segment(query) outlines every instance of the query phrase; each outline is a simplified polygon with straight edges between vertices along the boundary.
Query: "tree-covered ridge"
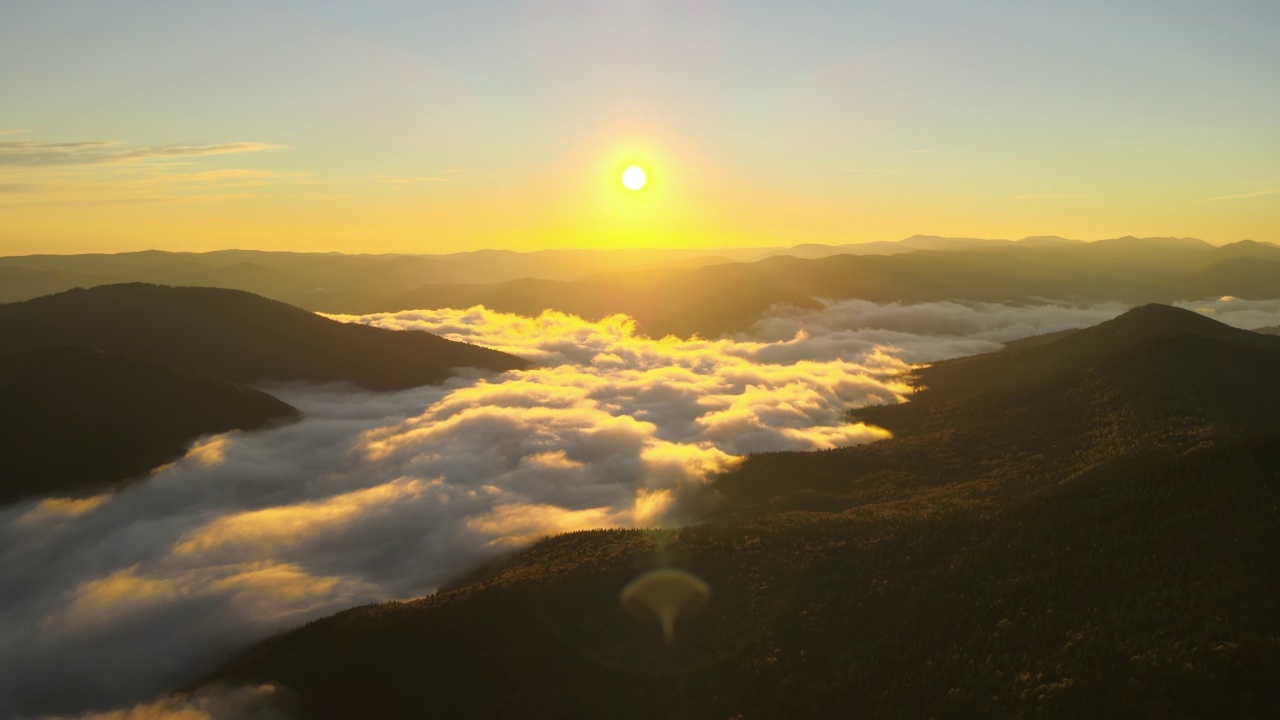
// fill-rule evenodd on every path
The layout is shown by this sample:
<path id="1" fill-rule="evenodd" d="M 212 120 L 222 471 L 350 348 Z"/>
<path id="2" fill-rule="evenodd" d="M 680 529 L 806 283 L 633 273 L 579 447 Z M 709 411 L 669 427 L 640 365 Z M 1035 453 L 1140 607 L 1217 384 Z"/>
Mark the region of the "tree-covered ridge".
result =
<path id="1" fill-rule="evenodd" d="M 241 382 L 283 381 L 348 382 L 372 390 L 391 390 L 442 382 L 461 366 L 501 371 L 526 367 L 526 361 L 507 354 L 419 332 L 401 332 L 333 321 L 285 304 L 240 291 L 212 288 L 127 284 L 73 290 L 0 307 L 0 350 L 19 350 L 57 346 L 84 346 L 124 353 Z"/>
<path id="2" fill-rule="evenodd" d="M 96 490 L 141 474 L 183 455 L 190 443 L 198 437 L 238 429 L 253 429 L 296 417 L 294 408 L 267 394 L 230 381 L 145 360 L 87 348 L 57 347 L 0 354 L 0 454 L 5 469 L 0 475 L 0 503 L 27 496 Z"/>
<path id="3" fill-rule="evenodd" d="M 1271 411 L 1280 395 L 1276 346 L 1266 339 L 1168 308 L 1141 308 L 1100 327 L 920 371 L 925 389 L 907 405 L 878 408 L 867 415 L 895 429 L 895 439 L 846 450 L 758 455 L 716 483 L 722 500 L 710 523 L 675 531 L 607 531 L 551 538 L 428 599 L 358 608 L 271 639 L 233 658 L 215 676 L 231 682 L 279 682 L 293 690 L 303 717 L 636 717 L 714 718 L 855 717 L 1262 717 L 1280 713 L 1280 618 L 1271 601 L 1280 589 L 1280 428 Z M 675 647 L 665 647 L 656 624 L 635 618 L 617 602 L 621 588 L 647 568 L 680 567 L 706 580 L 714 595 L 703 613 L 677 623 Z"/>

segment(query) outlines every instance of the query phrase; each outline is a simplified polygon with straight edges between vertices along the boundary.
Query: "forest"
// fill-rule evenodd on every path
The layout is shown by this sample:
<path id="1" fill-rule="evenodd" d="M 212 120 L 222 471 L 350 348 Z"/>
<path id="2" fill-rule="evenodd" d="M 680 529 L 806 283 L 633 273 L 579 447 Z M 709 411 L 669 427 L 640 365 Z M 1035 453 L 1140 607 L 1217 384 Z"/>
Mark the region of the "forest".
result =
<path id="1" fill-rule="evenodd" d="M 922 388 L 909 404 L 874 408 L 874 418 L 896 432 L 893 440 L 826 452 L 760 454 L 716 480 L 719 498 L 708 522 L 683 529 L 581 532 L 550 538 L 423 599 L 359 607 L 278 636 L 237 654 L 206 681 L 279 684 L 301 717 L 551 717 L 751 718 L 756 717 L 1263 717 L 1280 712 L 1280 621 L 1271 602 L 1280 588 L 1280 417 L 1270 410 L 1280 398 L 1280 339 L 1229 328 L 1186 311 L 1147 305 L 1091 329 L 919 370 Z M 653 568 L 678 568 L 704 580 L 713 593 L 705 610 L 677 620 L 673 645 L 664 644 L 657 623 L 624 611 L 617 597 L 628 581 Z"/>

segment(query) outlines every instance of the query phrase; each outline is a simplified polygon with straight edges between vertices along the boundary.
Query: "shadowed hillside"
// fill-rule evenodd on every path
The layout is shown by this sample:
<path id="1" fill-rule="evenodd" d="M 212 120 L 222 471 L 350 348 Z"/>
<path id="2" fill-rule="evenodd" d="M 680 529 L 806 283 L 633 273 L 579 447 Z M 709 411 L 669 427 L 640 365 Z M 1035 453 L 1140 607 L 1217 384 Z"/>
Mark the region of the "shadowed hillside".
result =
<path id="1" fill-rule="evenodd" d="M 471 367 L 500 371 L 525 367 L 528 363 L 514 356 L 420 332 L 400 332 L 332 321 L 284 304 L 244 292 L 221 289 L 130 284 L 79 289 L 0 307 L 0 350 L 18 350 L 67 345 L 94 347 L 125 353 L 242 382 L 302 380 L 313 382 L 347 381 L 372 390 L 393 390 L 442 381 L 452 375 L 452 368 Z"/>
<path id="2" fill-rule="evenodd" d="M 1090 328 L 1016 342 L 1000 352 L 940 362 L 917 372 L 916 392 L 906 404 L 861 408 L 851 415 L 894 432 L 894 440 L 835 452 L 804 454 L 768 454 L 752 457 L 723 489 L 734 499 L 721 512 L 741 517 L 793 508 L 824 507 L 852 496 L 860 504 L 963 495 L 966 502 L 988 504 L 1039 490 L 1045 481 L 1060 482 L 1117 461 L 1156 460 L 1200 445 L 1280 431 L 1280 379 L 1272 368 L 1280 366 L 1280 339 L 1232 328 L 1193 312 L 1151 304 Z M 783 472 L 810 478 L 801 488 L 779 486 L 773 479 Z M 857 493 L 846 495 L 848 477 L 857 476 Z"/>
<path id="3" fill-rule="evenodd" d="M 430 598 L 354 609 L 271 639 L 237 656 L 215 674 L 221 681 L 283 683 L 296 693 L 304 718 L 417 717 L 427 710 L 455 717 L 783 718 L 788 717 L 1261 717 L 1280 713 L 1280 619 L 1271 606 L 1280 584 L 1280 423 L 1272 411 L 1280 397 L 1280 342 L 1172 308 L 1142 307 L 1103 325 L 997 353 L 939 364 L 919 372 L 926 389 L 907 404 L 858 412 L 896 430 L 895 439 L 844 450 L 758 455 L 716 482 L 723 499 L 711 523 L 676 531 L 601 531 L 551 538 Z M 651 567 L 679 567 L 702 577 L 714 594 L 705 611 L 676 623 L 676 644 L 666 648 L 656 624 L 625 613 L 617 599 L 624 584 Z"/>
<path id="4" fill-rule="evenodd" d="M 1020 435 L 1018 415 L 1032 413 L 1063 424 L 1075 413 L 1089 414 L 1092 423 L 1104 410 L 1163 426 L 1180 419 L 1199 423 L 1194 430 L 1205 435 L 1244 435 L 1280 431 L 1280 418 L 1273 409 L 1280 406 L 1280 383 L 1271 377 L 1280 360 L 1280 339 L 1231 327 L 1193 312 L 1160 305 L 1145 305 L 1099 325 L 1073 332 L 1046 344 L 1015 344 L 999 353 L 941 362 L 920 372 L 919 390 L 906 405 L 863 409 L 858 416 L 883 425 L 899 435 L 947 430 L 994 418 L 996 424 L 976 429 L 1008 439 Z M 1062 437 L 1080 436 L 1094 427 L 1074 426 L 1057 429 Z M 1009 410 L 1002 417 L 989 411 L 1000 406 Z"/>
<path id="5" fill-rule="evenodd" d="M 144 360 L 91 349 L 60 347 L 0 354 L 0 457 L 4 458 L 4 471 L 0 476 L 0 502 L 9 502 L 24 496 L 72 492 L 102 487 L 143 473 L 183 455 L 189 444 L 199 436 L 239 429 L 247 430 L 296 417 L 294 408 L 262 392 L 221 379 Z"/>

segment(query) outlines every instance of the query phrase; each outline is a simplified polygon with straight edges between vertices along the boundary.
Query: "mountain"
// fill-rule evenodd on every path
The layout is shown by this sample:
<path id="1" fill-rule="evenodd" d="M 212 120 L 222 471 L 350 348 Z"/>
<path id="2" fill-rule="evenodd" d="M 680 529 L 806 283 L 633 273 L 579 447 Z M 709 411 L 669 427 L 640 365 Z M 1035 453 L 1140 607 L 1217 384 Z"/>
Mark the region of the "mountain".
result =
<path id="1" fill-rule="evenodd" d="M 1063 245 L 1079 245 L 1085 241 L 1064 238 L 1057 236 L 1028 236 L 1017 241 L 1018 245 L 1029 247 L 1039 247 Z"/>
<path id="2" fill-rule="evenodd" d="M 1280 335 L 1280 326 L 1270 326 L 1268 327 L 1258 328 L 1254 330 L 1254 332 L 1271 335 Z"/>
<path id="3" fill-rule="evenodd" d="M 859 418 L 887 428 L 901 439 L 968 436 L 971 442 L 1021 443 L 1041 454 L 1041 473 L 1064 463 L 1077 473 L 1082 466 L 1106 462 L 1113 456 L 1137 451 L 1161 453 L 1173 444 L 1280 432 L 1280 417 L 1272 409 L 1280 405 L 1280 381 L 1274 380 L 1272 368 L 1280 361 L 1280 339 L 1234 328 L 1193 312 L 1167 306 L 1149 305 L 1136 308 L 1111 321 L 1063 335 L 1051 343 L 1014 345 L 1001 352 L 942 362 L 918 372 L 918 391 L 906 405 L 865 408 L 856 412 Z"/>
<path id="4" fill-rule="evenodd" d="M 67 271 L 31 269 L 18 266 L 0 266 L 0 303 L 19 301 L 64 290 L 71 287 L 99 285 L 107 281 L 91 275 Z"/>
<path id="5" fill-rule="evenodd" d="M 1182 284 L 1189 297 L 1202 298 L 1228 295 L 1248 299 L 1271 299 L 1280 297 L 1280 248 L 1274 253 L 1268 253 L 1269 257 L 1265 257 L 1260 254 L 1251 256 L 1241 254 L 1218 259 L 1186 278 Z"/>
<path id="6" fill-rule="evenodd" d="M 1229 327 L 1195 312 L 1150 304 L 1096 326 L 1012 343 L 1000 352 L 955 359 L 918 369 L 913 380 L 916 391 L 905 404 L 860 408 L 851 417 L 891 430 L 893 440 L 832 453 L 759 455 L 749 459 L 721 491 L 732 499 L 721 511 L 723 517 L 741 520 L 760 514 L 820 507 L 845 494 L 850 475 L 858 475 L 859 496 L 879 502 L 960 494 L 975 502 L 1002 502 L 1119 462 L 1157 463 L 1197 446 L 1280 432 L 1280 380 L 1272 369 L 1280 359 L 1280 338 Z M 803 486 L 778 486 L 775 477 L 807 477 Z"/>
<path id="7" fill-rule="evenodd" d="M 916 250 L 941 250 L 968 249 L 980 247 L 994 247 L 1007 245 L 1009 240 L 960 237 L 949 237 L 922 235 L 916 235 L 897 241 L 900 246 Z"/>
<path id="8" fill-rule="evenodd" d="M 773 256 L 750 263 L 729 263 L 682 270 L 634 271 L 561 282 L 526 280 L 495 284 L 431 284 L 361 306 L 361 312 L 484 304 L 502 311 L 531 314 L 554 308 L 593 319 L 619 312 L 635 316 L 641 331 L 655 336 L 699 334 L 707 338 L 746 329 L 776 304 L 815 308 L 820 300 L 859 299 L 881 302 L 914 303 L 948 301 L 1023 304 L 1051 300 L 1070 303 L 1122 302 L 1127 304 L 1162 303 L 1227 295 L 1251 298 L 1280 297 L 1280 265 L 1265 260 L 1234 257 L 1196 239 L 1120 238 L 1090 243 L 1052 242 L 1026 244 L 1004 241 L 966 249 L 928 250 L 880 254 L 841 254 L 818 257 Z M 925 237 L 918 242 L 928 245 L 956 239 Z"/>
<path id="9" fill-rule="evenodd" d="M 1280 340 L 1233 329 L 1188 311 L 1151 305 L 1092 328 L 919 370 L 920 390 L 905 404 L 857 411 L 895 430 L 894 439 L 836 451 L 756 455 L 714 483 L 721 500 L 706 523 L 678 530 L 594 531 L 549 538 L 428 598 L 356 608 L 279 635 L 234 656 L 206 680 L 236 683 L 279 683 L 292 691 L 302 718 L 417 717 L 426 709 L 452 717 L 780 718 L 785 717 L 1260 717 L 1280 714 L 1280 618 L 1272 606 L 1280 584 L 1280 420 L 1272 410 L 1280 396 Z M 693 574 L 711 591 L 707 607 L 674 623 L 674 643 L 665 643 L 657 622 L 630 615 L 619 595 L 652 568 Z"/>
<path id="10" fill-rule="evenodd" d="M 1047 235 L 1010 240 L 916 236 L 893 242 L 716 250 L 551 250 L 527 253 L 489 250 L 443 255 L 374 255 L 308 254 L 233 250 L 208 253 L 133 253 L 104 256 L 32 256 L 0 259 L 0 279 L 17 278 L 0 295 L 12 301 L 77 285 L 90 286 L 130 281 L 242 289 L 314 311 L 355 314 L 484 304 L 496 309 L 530 315 L 552 308 L 594 319 L 620 312 L 634 316 L 644 334 L 712 337 L 746 329 L 777 304 L 814 308 L 823 300 L 858 299 L 880 302 L 929 302 L 936 301 L 1038 303 L 1046 299 L 1068 303 L 1167 303 L 1228 295 L 1253 299 L 1280 297 L 1280 247 L 1248 240 L 1216 248 L 1195 238 L 1115 238 L 1084 243 Z"/>
<path id="11" fill-rule="evenodd" d="M 1205 241 L 1191 237 L 1145 237 L 1126 236 L 1095 241 L 1096 245 L 1115 247 L 1176 247 L 1193 250 L 1212 250 L 1215 246 Z"/>
<path id="12" fill-rule="evenodd" d="M 0 256 L 0 279 L 21 278 L 0 285 L 0 302 L 21 300 L 78 287 L 135 282 L 240 289 L 314 310 L 344 312 L 429 283 L 495 283 L 527 278 L 568 281 L 596 274 L 634 270 L 697 267 L 705 265 L 754 258 L 783 249 L 729 249 L 713 252 L 695 249 L 648 249 L 526 251 L 484 250 L 441 255 L 301 253 L 242 250 L 226 250 L 202 253 L 151 251 L 112 254 Z"/>
<path id="13" fill-rule="evenodd" d="M 1068 293 L 1074 285 L 1087 285 L 1082 273 L 1064 273 L 1053 267 L 1041 269 L 1021 258 L 979 251 L 923 252 L 895 255 L 839 255 L 815 259 L 776 256 L 752 263 L 732 263 L 692 269 L 625 273 L 571 282 L 524 280 L 498 284 L 430 284 L 364 308 L 365 312 L 438 307 L 466 308 L 479 303 L 504 312 L 535 315 L 545 309 L 556 309 L 594 320 L 616 312 L 634 316 L 641 331 L 657 338 L 665 335 L 714 337 L 746 329 L 775 305 L 821 308 L 819 300 L 852 297 L 885 302 L 918 302 L 958 298 L 993 301 L 1021 301 L 1040 295 L 1056 296 Z"/>
<path id="14" fill-rule="evenodd" d="M 296 417 L 294 408 L 264 393 L 238 384 L 150 361 L 86 348 L 55 347 L 0 354 L 0 453 L 6 469 L 0 477 L 0 504 L 23 497 L 95 490 L 140 474 L 182 456 L 191 442 L 202 435 L 257 428 Z"/>
<path id="15" fill-rule="evenodd" d="M 735 330 L 743 330 L 776 304 L 819 309 L 822 305 L 803 288 L 786 286 L 754 271 L 758 265 L 725 264 L 696 269 L 637 272 L 572 282 L 526 279 L 497 284 L 430 284 L 370 307 L 368 311 L 414 308 L 465 308 L 480 304 L 499 311 L 535 316 L 549 308 L 595 320 L 620 312 L 631 316 L 644 331 L 655 337 L 670 335 L 686 337 L 696 334 L 713 337 Z"/>
<path id="16" fill-rule="evenodd" d="M 240 291 L 222 289 L 128 284 L 73 290 L 0 307 L 0 352 L 58 346 L 92 347 L 128 354 L 241 382 L 305 380 L 311 382 L 348 382 L 373 390 L 391 390 L 444 381 L 460 366 L 502 371 L 526 367 L 528 363 L 514 356 L 420 332 L 401 332 L 333 321 L 285 304 Z"/>
<path id="17" fill-rule="evenodd" d="M 1258 258 L 1270 260 L 1280 260 L 1280 247 L 1274 244 L 1249 240 L 1244 240 L 1220 246 L 1215 250 L 1215 254 L 1222 257 L 1241 257 Z"/>

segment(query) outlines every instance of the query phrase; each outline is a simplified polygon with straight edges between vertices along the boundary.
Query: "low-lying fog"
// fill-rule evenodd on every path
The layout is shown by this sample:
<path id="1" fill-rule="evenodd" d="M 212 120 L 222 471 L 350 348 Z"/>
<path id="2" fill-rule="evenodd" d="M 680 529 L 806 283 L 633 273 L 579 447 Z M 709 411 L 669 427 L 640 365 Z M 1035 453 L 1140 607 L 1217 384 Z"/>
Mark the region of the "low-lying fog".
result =
<path id="1" fill-rule="evenodd" d="M 266 388 L 304 412 L 302 421 L 274 429 L 206 438 L 183 459 L 122 490 L 82 499 L 45 498 L 0 508 L 0 638 L 0 716 L 82 712 L 144 701 L 212 667 L 223 655 L 272 633 L 358 604 L 423 595 L 488 558 L 546 534 L 596 527 L 640 527 L 687 523 L 709 476 L 755 451 L 822 449 L 868 442 L 887 436 L 881 429 L 845 422 L 846 408 L 901 401 L 910 392 L 900 376 L 911 364 L 994 350 L 1002 341 L 1098 323 L 1124 311 L 1118 304 L 1091 307 L 931 304 L 901 306 L 844 300 L 821 311 L 778 311 L 741 336 L 714 341 L 636 338 L 624 317 L 593 323 L 552 312 L 532 319 L 478 309 L 421 311 L 338 318 L 385 327 L 423 330 L 520 354 L 541 364 L 534 370 L 457 378 L 443 386 L 380 394 L 333 386 L 282 386 Z M 1280 324 L 1280 302 L 1221 301 L 1185 305 L 1245 328 Z M 195 717 L 232 716 L 226 701 L 197 697 L 186 708 Z M 140 706 L 138 718 L 167 704 Z"/>

